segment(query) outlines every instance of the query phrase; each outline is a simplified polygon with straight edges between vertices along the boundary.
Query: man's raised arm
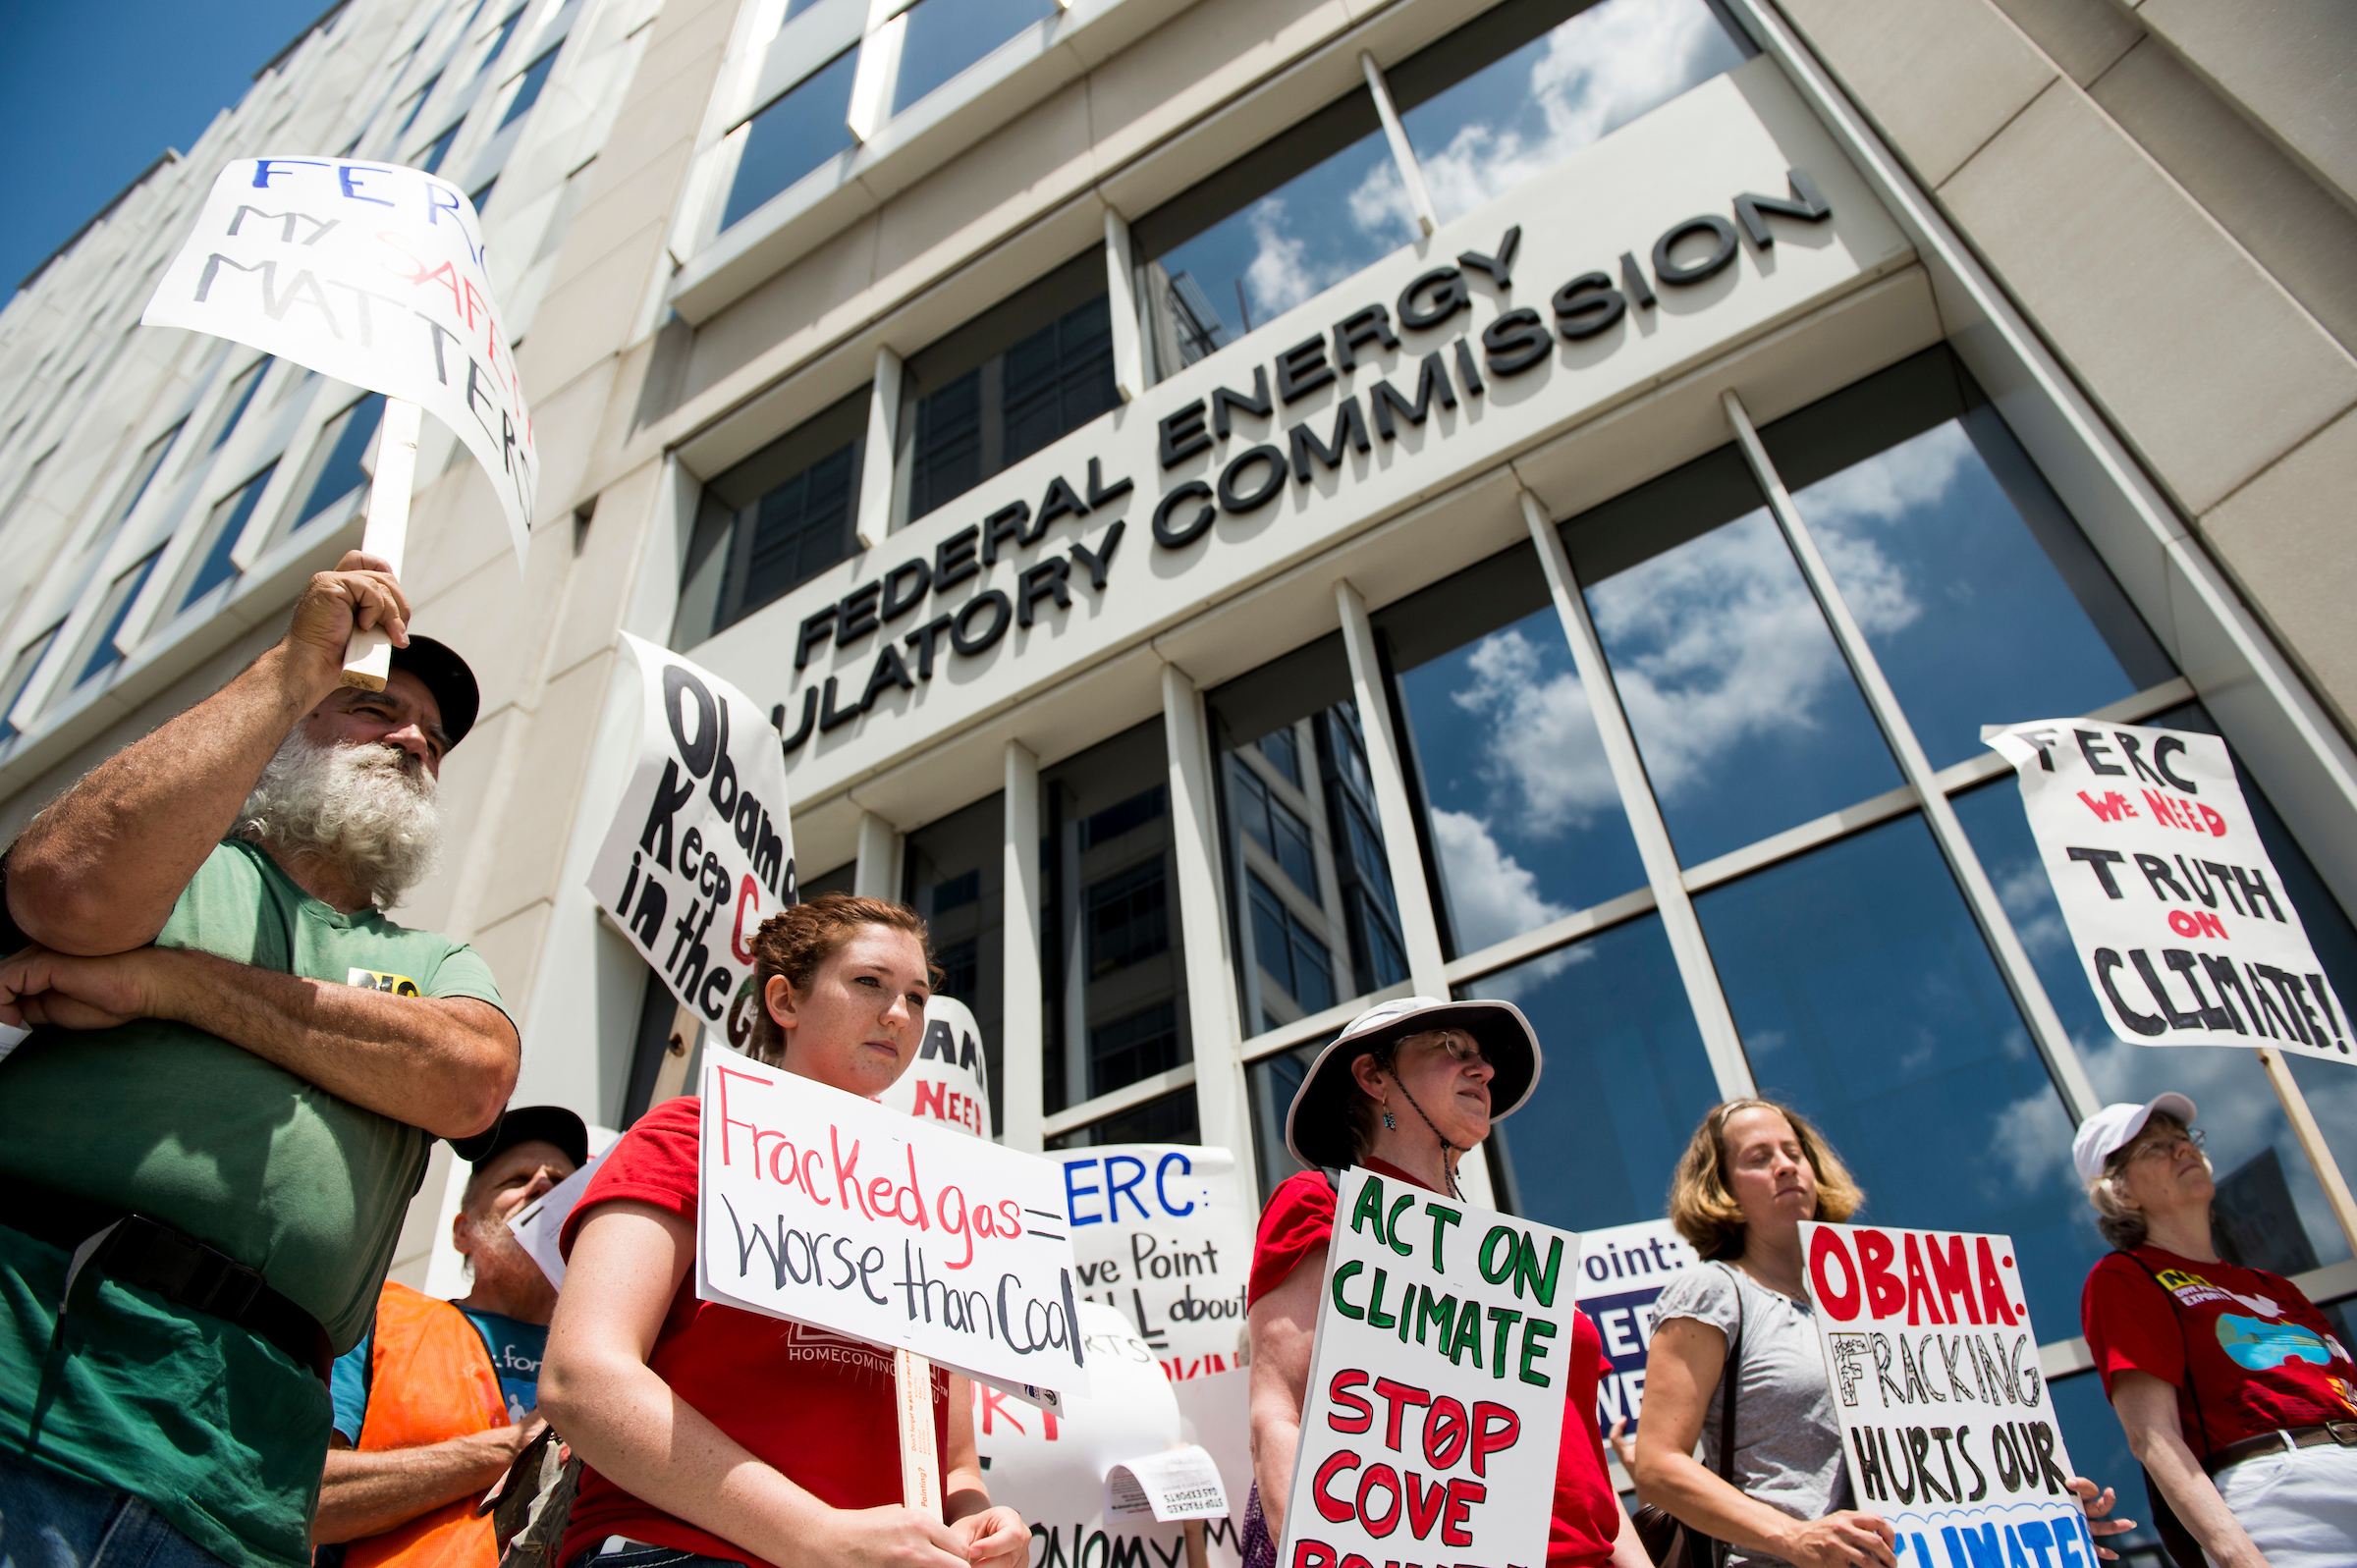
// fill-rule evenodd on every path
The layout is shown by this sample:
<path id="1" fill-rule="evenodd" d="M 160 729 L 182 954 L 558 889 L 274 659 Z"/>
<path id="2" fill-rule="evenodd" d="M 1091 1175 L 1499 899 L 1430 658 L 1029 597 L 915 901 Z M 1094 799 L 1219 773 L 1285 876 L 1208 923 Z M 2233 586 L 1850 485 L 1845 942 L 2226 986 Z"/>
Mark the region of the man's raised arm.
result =
<path id="1" fill-rule="evenodd" d="M 409 604 L 384 561 L 354 551 L 334 570 L 314 574 L 284 637 L 220 691 L 107 760 L 34 819 L 6 856 L 6 912 L 29 940 L 61 953 L 91 955 L 125 952 L 147 945 L 160 932 L 189 881 L 232 827 L 263 769 L 294 727 L 339 685 L 347 644 L 355 627 L 383 629 L 397 647 L 406 646 Z"/>

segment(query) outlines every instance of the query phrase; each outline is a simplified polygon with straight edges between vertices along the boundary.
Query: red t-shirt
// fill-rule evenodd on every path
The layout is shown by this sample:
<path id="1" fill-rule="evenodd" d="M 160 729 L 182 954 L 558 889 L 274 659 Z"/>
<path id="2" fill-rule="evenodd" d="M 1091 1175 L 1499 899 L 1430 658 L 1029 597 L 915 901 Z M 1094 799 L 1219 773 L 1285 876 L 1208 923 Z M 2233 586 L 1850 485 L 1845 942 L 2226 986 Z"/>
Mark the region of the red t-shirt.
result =
<path id="1" fill-rule="evenodd" d="M 679 1286 L 647 1363 L 682 1399 L 760 1459 L 832 1507 L 853 1510 L 902 1502 L 892 1353 L 864 1341 L 696 1298 L 692 1269 Z M 644 1201 L 693 1221 L 697 1211 L 699 1100 L 685 1096 L 652 1108 L 615 1146 L 563 1228 L 560 1245 L 568 1256 L 585 1217 L 599 1205 L 619 1198 Z M 593 1469 L 585 1468 L 558 1562 L 613 1537 L 771 1568 L 745 1549 L 644 1503 Z M 937 1451 L 947 1455 L 948 1374 L 936 1367 L 932 1383 Z"/>
<path id="2" fill-rule="evenodd" d="M 1601 1436 L 1593 1419 L 1603 1361 L 1600 1333 L 1585 1313 L 1575 1309 L 1547 1563 L 1553 1568 L 1601 1568 L 1611 1560 L 1620 1517 L 1617 1497 L 1611 1484 Z M 1336 1212 L 1336 1195 L 1322 1171 L 1298 1172 L 1278 1186 L 1261 1217 L 1247 1286 L 1247 1306 L 1282 1283 L 1311 1250 L 1329 1244 Z M 1368 1161 L 1367 1169 L 1430 1190 L 1408 1173 L 1381 1162 Z"/>
<path id="3" fill-rule="evenodd" d="M 2357 1368 L 2319 1310 L 2281 1276 L 2220 1263 L 2201 1263 L 2147 1245 L 2132 1255 L 2154 1271 L 2150 1275 L 2129 1257 L 2112 1253 L 2093 1268 L 2082 1294 L 2082 1325 L 2108 1394 L 2116 1372 L 2136 1369 L 2176 1386 L 2185 1442 L 2199 1456 L 2271 1430 L 2307 1427 L 2357 1418 Z"/>

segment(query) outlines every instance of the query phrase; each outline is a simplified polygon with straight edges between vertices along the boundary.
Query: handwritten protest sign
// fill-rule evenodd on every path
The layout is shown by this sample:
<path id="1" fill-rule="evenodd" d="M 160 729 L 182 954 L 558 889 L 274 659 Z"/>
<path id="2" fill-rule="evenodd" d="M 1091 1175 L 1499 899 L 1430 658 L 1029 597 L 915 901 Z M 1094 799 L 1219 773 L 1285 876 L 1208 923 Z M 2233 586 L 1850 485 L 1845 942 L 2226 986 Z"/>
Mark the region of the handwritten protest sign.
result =
<path id="1" fill-rule="evenodd" d="M 1123 1310 L 1175 1380 L 1225 1372 L 1236 1366 L 1255 1216 L 1238 1191 L 1234 1159 L 1229 1150 L 1188 1145 L 1109 1145 L 1050 1155 L 1060 1164 L 1063 1201 L 1082 1295 Z"/>
<path id="2" fill-rule="evenodd" d="M 448 182 L 410 167 L 308 156 L 275 156 L 230 161 L 216 179 L 187 243 L 166 269 L 141 318 L 144 325 L 182 328 L 227 338 L 431 411 L 461 439 L 491 478 L 521 566 L 539 471 L 531 420 L 488 275 L 482 224 L 465 193 Z"/>
<path id="3" fill-rule="evenodd" d="M 1546 1557 L 1567 1378 L 1580 1240 L 1570 1233 L 1453 1202 L 1355 1167 L 1342 1179 L 1279 1562 L 1282 1568 L 1348 1568 L 1426 1555 L 1489 1564 L 1540 1564 Z"/>
<path id="4" fill-rule="evenodd" d="M 976 1384 L 973 1432 L 994 1500 L 1014 1508 L 1031 1525 L 1030 1568 L 1184 1568 L 1186 1552 L 1182 1524 L 1115 1510 L 1110 1495 L 1116 1467 L 1171 1451 L 1188 1440 L 1172 1385 L 1163 1376 L 1154 1354 L 1122 1314 L 1099 1303 L 1080 1301 L 1078 1311 L 1091 1376 L 1091 1389 L 1052 1413 L 1026 1407 Z M 1235 1568 L 1241 1557 L 1236 1523 L 1216 1517 L 1206 1523 L 1211 1568 Z M 1240 1517 L 1240 1492 L 1228 1497 Z"/>
<path id="5" fill-rule="evenodd" d="M 2097 1561 L 2094 1540 L 2065 1479 L 2074 1474 L 2040 1370 L 2039 1346 L 2009 1237 L 1803 1222 L 1808 1282 L 1858 1507 L 1888 1518 L 1900 1538 L 1899 1564 L 1966 1568 L 1982 1563 Z"/>
<path id="6" fill-rule="evenodd" d="M 1616 1420 L 1625 1420 L 1633 1430 L 1640 1416 L 1647 1352 L 1655 1325 L 1654 1302 L 1679 1272 L 1696 1265 L 1696 1255 L 1668 1220 L 1653 1220 L 1581 1233 L 1577 1303 L 1598 1326 L 1605 1362 L 1598 1387 L 1596 1416 L 1600 1432 L 1609 1433 Z"/>
<path id="7" fill-rule="evenodd" d="M 763 918 L 797 900 L 780 738 L 762 711 L 737 688 L 674 654 L 625 633 L 642 676 L 639 759 L 589 875 L 588 885 L 601 906 L 665 979 L 676 1000 L 711 1024 L 721 1023 L 736 996 L 740 1014 L 750 1003 L 751 939 Z"/>
<path id="8" fill-rule="evenodd" d="M 925 1009 L 925 1030 L 916 1059 L 879 1100 L 882 1104 L 910 1114 L 960 1129 L 986 1141 L 994 1136 L 981 1030 L 970 1009 L 959 1000 L 936 994 L 928 999 Z"/>
<path id="9" fill-rule="evenodd" d="M 2343 1062 L 2353 1061 L 2349 1015 L 2328 979 L 2256 829 L 2224 742 L 2215 735 L 2072 720 L 2051 720 L 1985 731 L 1985 739 L 2015 767 L 2028 820 L 2091 986 L 2117 1036 L 2130 1044 L 2269 1047 Z"/>
<path id="10" fill-rule="evenodd" d="M 740 1055 L 707 1037 L 702 1080 L 698 1296 L 904 1350 L 1038 1401 L 1087 1389 L 1071 1261 L 1050 1162 L 979 1140 Z"/>

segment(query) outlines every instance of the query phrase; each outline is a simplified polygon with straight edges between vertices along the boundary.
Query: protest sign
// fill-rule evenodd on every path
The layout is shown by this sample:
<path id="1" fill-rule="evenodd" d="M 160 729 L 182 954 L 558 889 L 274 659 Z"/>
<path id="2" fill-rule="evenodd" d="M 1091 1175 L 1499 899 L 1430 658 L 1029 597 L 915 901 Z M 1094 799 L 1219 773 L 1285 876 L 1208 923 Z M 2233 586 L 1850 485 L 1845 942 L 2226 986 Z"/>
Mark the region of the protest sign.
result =
<path id="1" fill-rule="evenodd" d="M 1186 1555 L 1182 1524 L 1108 1512 L 1110 1483 L 1116 1466 L 1170 1451 L 1190 1440 L 1173 1394 L 1190 1385 L 1169 1383 L 1153 1354 L 1121 1312 L 1084 1300 L 1078 1306 L 1092 1387 L 1054 1413 L 1028 1408 L 977 1383 L 974 1395 L 974 1428 L 977 1449 L 994 1501 L 1014 1508 L 1029 1523 L 1032 1539 L 1030 1568 L 1182 1568 Z M 1240 1540 L 1234 1519 L 1209 1519 L 1206 1532 L 1212 1568 L 1235 1568 L 1240 1561 Z M 1240 1520 L 1242 1494 L 1223 1476 L 1229 1502 Z"/>
<path id="2" fill-rule="evenodd" d="M 448 181 L 403 166 L 305 155 L 232 160 L 217 178 L 188 240 L 165 271 L 141 318 L 144 325 L 184 328 L 233 340 L 431 411 L 463 441 L 492 480 L 521 567 L 539 470 L 530 416 L 490 282 L 481 221 L 466 195 Z"/>
<path id="3" fill-rule="evenodd" d="M 738 1054 L 707 1036 L 702 1079 L 697 1274 L 698 1296 L 910 1352 L 1039 1402 L 1087 1389 L 1071 1261 L 1057 1199 L 1055 1166 L 1040 1157 L 1003 1148 Z"/>
<path id="4" fill-rule="evenodd" d="M 1616 1420 L 1624 1420 L 1632 1431 L 1639 1419 L 1647 1353 L 1655 1325 L 1654 1302 L 1674 1277 L 1700 1261 L 1668 1220 L 1653 1220 L 1581 1233 L 1577 1302 L 1598 1327 L 1605 1362 L 1598 1384 L 1596 1418 L 1600 1432 L 1608 1433 Z"/>
<path id="5" fill-rule="evenodd" d="M 1280 1568 L 1354 1568 L 1440 1552 L 1444 1558 L 1485 1564 L 1541 1564 L 1546 1559 L 1569 1365 L 1580 1240 L 1574 1234 L 1454 1202 L 1354 1167 L 1342 1179 L 1279 1560 Z"/>
<path id="6" fill-rule="evenodd" d="M 1900 1567 L 2018 1562 L 2097 1563 L 2096 1549 L 2079 1502 L 2064 1484 L 2073 1471 L 2040 1369 L 2039 1337 L 2032 1325 L 2010 1237 L 1811 1222 L 1802 1225 L 1809 1287 L 1857 1506 L 1887 1518 L 1898 1535 Z"/>
<path id="7" fill-rule="evenodd" d="M 2324 972 L 2258 833 L 2223 740 L 2212 735 L 2077 720 L 2052 720 L 1988 730 L 1984 739 L 2015 766 L 2027 817 L 2073 943 L 2108 1023 L 2130 1044 L 2268 1047 L 2342 1062 L 2352 1061 L 2349 1016 Z"/>
<path id="8" fill-rule="evenodd" d="M 567 1267 L 559 1242 L 563 1226 L 579 1202 L 593 1176 L 607 1157 L 619 1135 L 597 1129 L 591 1133 L 607 1145 L 568 1178 L 519 1211 L 510 1221 L 510 1229 L 522 1249 L 533 1259 L 554 1287 L 562 1288 Z"/>
<path id="9" fill-rule="evenodd" d="M 936 994 L 929 998 L 925 1009 L 925 1030 L 916 1059 L 878 1101 L 903 1112 L 955 1127 L 988 1141 L 994 1134 L 981 1030 L 968 1006 L 956 999 Z"/>
<path id="10" fill-rule="evenodd" d="M 1244 1314 L 1244 1285 L 1252 1253 L 1254 1213 L 1238 1192 L 1234 1158 L 1229 1150 L 1188 1145 L 1109 1145 L 1049 1155 L 1060 1164 L 1063 1201 L 1082 1295 L 1122 1310 L 1175 1380 L 1220 1373 L 1236 1367 Z"/>
<path id="11" fill-rule="evenodd" d="M 588 885 L 600 905 L 666 981 L 678 1001 L 710 1024 L 721 1023 L 735 997 L 746 1029 L 739 1044 L 749 1038 L 751 940 L 763 918 L 797 900 L 780 738 L 761 709 L 732 685 L 680 657 L 625 632 L 642 676 L 638 761 L 591 870 Z"/>

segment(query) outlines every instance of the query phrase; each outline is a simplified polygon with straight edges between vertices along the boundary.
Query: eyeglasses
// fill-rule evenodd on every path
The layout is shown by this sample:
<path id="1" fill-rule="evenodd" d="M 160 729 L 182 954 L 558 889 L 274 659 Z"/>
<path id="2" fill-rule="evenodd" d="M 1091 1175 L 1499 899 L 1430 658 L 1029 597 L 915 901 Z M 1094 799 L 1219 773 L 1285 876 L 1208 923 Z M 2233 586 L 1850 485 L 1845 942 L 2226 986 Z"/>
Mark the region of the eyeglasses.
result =
<path id="1" fill-rule="evenodd" d="M 2206 1149 L 2206 1132 L 2198 1128 L 2190 1128 L 2177 1132 L 2156 1137 L 2139 1145 L 2127 1158 L 2131 1162 L 2153 1156 L 2172 1157 L 2181 1146 L 2189 1147 L 2198 1153 Z"/>

